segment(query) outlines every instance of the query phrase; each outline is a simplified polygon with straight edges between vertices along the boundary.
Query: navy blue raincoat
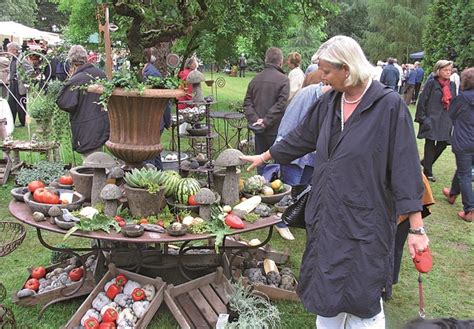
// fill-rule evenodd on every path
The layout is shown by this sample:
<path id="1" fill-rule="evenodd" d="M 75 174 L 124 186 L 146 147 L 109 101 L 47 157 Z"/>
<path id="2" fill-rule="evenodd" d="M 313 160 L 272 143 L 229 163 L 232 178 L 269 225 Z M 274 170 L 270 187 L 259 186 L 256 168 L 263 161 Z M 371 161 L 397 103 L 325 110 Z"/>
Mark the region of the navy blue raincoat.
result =
<path id="1" fill-rule="evenodd" d="M 307 242 L 300 273 L 298 293 L 304 305 L 309 311 L 325 317 L 332 317 L 343 311 L 364 318 L 372 317 L 381 311 L 380 298 L 384 289 L 391 289 L 392 277 L 394 240 L 397 215 L 423 210 L 421 201 L 423 189 L 419 159 L 411 116 L 400 95 L 374 80 L 361 102 L 346 123 L 342 133 L 340 125 L 340 105 L 341 93 L 334 91 L 326 94 L 317 101 L 302 124 L 269 150 L 272 156 L 278 163 L 289 163 L 307 153 L 316 150 L 312 191 L 306 207 Z"/>

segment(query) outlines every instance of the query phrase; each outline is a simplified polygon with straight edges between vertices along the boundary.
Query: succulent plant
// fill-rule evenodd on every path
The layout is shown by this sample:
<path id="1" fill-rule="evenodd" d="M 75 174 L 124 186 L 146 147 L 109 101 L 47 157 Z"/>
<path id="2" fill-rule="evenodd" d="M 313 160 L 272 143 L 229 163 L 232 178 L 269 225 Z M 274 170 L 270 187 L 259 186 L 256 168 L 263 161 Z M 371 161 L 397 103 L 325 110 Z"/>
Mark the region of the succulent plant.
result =
<path id="1" fill-rule="evenodd" d="M 136 188 L 142 188 L 147 189 L 148 192 L 153 194 L 159 191 L 162 180 L 163 172 L 152 169 L 145 168 L 139 169 L 134 168 L 131 172 L 127 172 L 124 177 L 125 182 L 131 187 Z"/>
<path id="2" fill-rule="evenodd" d="M 244 183 L 244 186 L 243 191 L 250 194 L 255 195 L 259 194 L 263 187 L 266 182 L 265 178 L 262 176 L 258 175 L 254 175 L 246 180 Z"/>

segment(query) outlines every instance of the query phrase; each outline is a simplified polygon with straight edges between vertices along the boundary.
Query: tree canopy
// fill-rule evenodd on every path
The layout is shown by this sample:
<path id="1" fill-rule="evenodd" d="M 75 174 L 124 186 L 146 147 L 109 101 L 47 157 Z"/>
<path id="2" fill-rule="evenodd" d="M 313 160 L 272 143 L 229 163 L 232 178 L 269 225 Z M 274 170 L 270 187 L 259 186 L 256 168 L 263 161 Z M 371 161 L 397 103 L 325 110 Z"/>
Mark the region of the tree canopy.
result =
<path id="1" fill-rule="evenodd" d="M 35 0 L 0 0 L 0 21 L 13 21 L 29 26 L 33 26 L 36 21 L 36 14 L 37 6 Z"/>

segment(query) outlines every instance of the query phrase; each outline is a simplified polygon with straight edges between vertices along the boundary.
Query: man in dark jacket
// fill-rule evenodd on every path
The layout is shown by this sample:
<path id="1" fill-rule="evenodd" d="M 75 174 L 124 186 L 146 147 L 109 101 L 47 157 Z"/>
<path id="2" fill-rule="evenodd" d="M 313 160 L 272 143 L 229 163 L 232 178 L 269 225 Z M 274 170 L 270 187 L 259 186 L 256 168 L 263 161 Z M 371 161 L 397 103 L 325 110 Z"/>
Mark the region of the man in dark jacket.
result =
<path id="1" fill-rule="evenodd" d="M 387 61 L 388 63 L 384 68 L 381 75 L 380 82 L 384 84 L 393 90 L 397 91 L 397 88 L 398 82 L 400 78 L 399 70 L 394 66 L 394 59 L 389 57 Z"/>
<path id="2" fill-rule="evenodd" d="M 248 87 L 244 102 L 244 108 L 246 117 L 250 127 L 255 128 L 255 154 L 260 154 L 265 151 L 273 145 L 277 136 L 278 128 L 286 107 L 289 94 L 289 82 L 288 78 L 281 69 L 283 62 L 283 56 L 282 52 L 279 48 L 271 47 L 266 52 L 264 70 L 255 76 L 250 83 Z M 263 173 L 264 166 L 260 166 L 257 170 L 259 174 Z"/>
<path id="3" fill-rule="evenodd" d="M 93 78 L 105 78 L 105 73 L 93 65 L 87 62 L 87 52 L 81 45 L 73 45 L 69 51 L 68 58 L 71 65 L 71 76 L 70 80 L 66 82 L 58 97 L 57 103 L 60 108 L 70 114 L 70 122 L 71 124 L 73 149 L 85 158 L 90 154 L 100 150 L 109 137 L 109 122 L 107 112 L 98 104 L 99 100 L 99 94 L 88 93 L 78 87 L 88 84 Z"/>
<path id="4" fill-rule="evenodd" d="M 414 63 L 415 67 L 416 74 L 415 83 L 415 90 L 414 98 L 415 102 L 417 101 L 421 87 L 424 77 L 424 71 L 419 62 L 418 61 Z"/>

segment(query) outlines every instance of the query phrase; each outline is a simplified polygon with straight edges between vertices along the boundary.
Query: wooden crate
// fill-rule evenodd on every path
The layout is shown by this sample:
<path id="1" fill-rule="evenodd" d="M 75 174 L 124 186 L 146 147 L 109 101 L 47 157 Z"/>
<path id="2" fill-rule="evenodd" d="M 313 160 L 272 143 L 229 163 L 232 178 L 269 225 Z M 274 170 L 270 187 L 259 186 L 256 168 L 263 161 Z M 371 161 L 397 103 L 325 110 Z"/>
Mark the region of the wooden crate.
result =
<path id="1" fill-rule="evenodd" d="M 76 289 L 81 283 L 80 281 L 72 283 L 66 286 L 50 290 L 27 297 L 21 298 L 17 297 L 17 292 L 14 292 L 12 299 L 12 303 L 23 306 L 45 305 L 55 299 L 67 300 L 89 294 L 94 289 L 95 285 L 94 273 L 97 267 L 97 258 L 91 272 L 87 270 L 85 281 L 80 289 L 70 296 L 63 296 L 68 295 Z M 46 268 L 46 272 L 48 273 L 59 267 L 66 267 L 69 263 L 69 259 L 61 263 L 54 264 Z M 92 253 L 84 254 L 82 259 L 87 259 Z M 30 277 L 28 277 L 22 285 L 20 290 L 22 289 Z"/>
<path id="2" fill-rule="evenodd" d="M 263 284 L 253 284 L 252 286 L 254 291 L 260 292 L 271 300 L 281 300 L 294 301 L 299 302 L 300 300 L 299 296 L 297 295 L 296 291 L 292 291 L 284 289 Z M 248 280 L 243 278 L 244 286 L 248 286 Z"/>
<path id="3" fill-rule="evenodd" d="M 219 314 L 223 314 L 227 313 L 227 306 L 231 289 L 230 283 L 223 273 L 223 269 L 219 267 L 216 272 L 177 286 L 169 285 L 165 291 L 164 296 L 165 302 L 181 328 L 185 329 L 198 328 L 215 328 Z"/>
<path id="4" fill-rule="evenodd" d="M 118 275 L 123 274 L 129 279 L 133 280 L 141 284 L 151 284 L 155 286 L 156 292 L 155 296 L 151 302 L 146 313 L 136 324 L 136 328 L 145 329 L 162 303 L 164 291 L 166 285 L 161 278 L 157 277 L 153 279 L 148 277 L 131 272 L 116 268 L 115 264 L 110 264 L 108 271 L 69 321 L 64 328 L 73 328 L 80 327 L 80 321 L 85 313 L 92 308 L 92 302 L 100 292 L 104 291 L 105 284 Z"/>
<path id="5" fill-rule="evenodd" d="M 11 165 L 12 165 L 11 161 L 9 157 L 4 158 L 6 159 L 0 159 L 0 185 L 3 185 L 7 183 L 8 179 L 11 169 Z"/>

